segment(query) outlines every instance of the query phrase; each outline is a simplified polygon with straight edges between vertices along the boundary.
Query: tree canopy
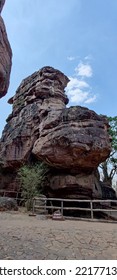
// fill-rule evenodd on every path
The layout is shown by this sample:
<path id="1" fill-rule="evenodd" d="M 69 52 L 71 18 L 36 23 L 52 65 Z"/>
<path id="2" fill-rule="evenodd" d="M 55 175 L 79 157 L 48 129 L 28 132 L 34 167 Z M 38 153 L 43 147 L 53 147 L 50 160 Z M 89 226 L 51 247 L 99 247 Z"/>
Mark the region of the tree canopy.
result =
<path id="1" fill-rule="evenodd" d="M 113 117 L 107 117 L 109 122 L 110 127 L 109 129 L 109 133 L 112 139 L 112 149 L 110 155 L 105 162 L 101 163 L 100 167 L 102 171 L 102 177 L 103 182 L 110 186 L 112 186 L 112 182 L 114 177 L 117 173 L 117 116 Z"/>

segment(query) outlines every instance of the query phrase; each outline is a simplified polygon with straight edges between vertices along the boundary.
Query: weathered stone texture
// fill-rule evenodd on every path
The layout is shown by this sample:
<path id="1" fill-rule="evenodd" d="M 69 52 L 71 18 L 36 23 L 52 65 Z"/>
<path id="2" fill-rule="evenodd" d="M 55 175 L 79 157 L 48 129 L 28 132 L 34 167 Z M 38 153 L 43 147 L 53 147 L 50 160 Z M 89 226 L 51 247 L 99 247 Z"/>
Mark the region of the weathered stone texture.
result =
<path id="1" fill-rule="evenodd" d="M 38 71 L 34 73 L 34 74 L 23 80 L 21 84 L 17 90 L 15 96 L 9 100 L 9 104 L 13 104 L 13 110 L 7 119 L 7 124 L 3 132 L 1 142 L 1 151 L 0 156 L 4 161 L 4 166 L 7 167 L 11 166 L 15 168 L 21 165 L 26 162 L 29 158 L 31 154 L 33 146 L 35 142 L 39 137 L 40 133 L 39 125 L 44 116 L 48 114 L 48 112 L 54 108 L 54 110 L 60 109 L 64 108 L 66 103 L 68 102 L 68 98 L 64 93 L 64 89 L 68 82 L 68 78 L 61 72 L 50 67 L 45 67 Z"/>
<path id="2" fill-rule="evenodd" d="M 66 108 L 68 100 L 64 90 L 69 80 L 63 73 L 51 67 L 45 67 L 23 80 L 14 97 L 10 98 L 9 103 L 13 105 L 13 109 L 12 113 L 7 119 L 7 124 L 3 132 L 1 140 L 0 157 L 2 159 L 3 167 L 16 169 L 23 164 L 28 162 L 32 155 L 38 159 L 44 161 L 50 165 L 53 169 L 48 188 L 48 195 L 55 196 L 85 198 L 100 198 L 102 194 L 101 186 L 98 178 L 96 175 L 97 166 L 108 157 L 111 150 L 111 145 L 108 133 L 108 122 L 105 118 L 96 114 L 95 112 L 84 107 L 77 106 Z"/>
<path id="3" fill-rule="evenodd" d="M 12 61 L 12 53 L 11 49 L 7 36 L 5 25 L 3 20 L 1 16 L 0 17 L 0 98 L 4 96 L 7 92 L 9 84 L 10 74 Z M 1 13 L 3 6 L 5 2 L 1 0 L 0 3 L 0 13 Z"/>
<path id="4" fill-rule="evenodd" d="M 48 112 L 48 114 L 42 121 L 39 126 L 40 130 L 40 135 L 39 139 L 35 143 L 32 152 L 38 157 L 49 162 L 50 164 L 60 168 L 66 168 L 72 170 L 77 170 L 82 169 L 91 170 L 98 167 L 99 163 L 105 160 L 108 156 L 111 148 L 108 134 L 107 130 L 108 126 L 107 122 L 103 118 L 99 116 L 94 112 L 86 108 L 78 106 L 75 107 L 65 108 L 61 110 Z"/>
<path id="5" fill-rule="evenodd" d="M 18 209 L 18 207 L 15 199 L 7 197 L 0 197 L 0 211 L 14 210 L 17 211 Z"/>
<path id="6" fill-rule="evenodd" d="M 5 0 L 0 0 L 0 14 L 2 10 L 5 3 Z"/>
<path id="7" fill-rule="evenodd" d="M 80 199 L 89 199 L 94 197 L 99 199 L 102 197 L 102 193 L 100 185 L 98 180 L 95 174 L 93 172 L 90 174 L 82 173 L 76 174 L 78 175 L 72 174 L 65 174 L 53 175 L 51 179 L 50 180 L 50 196 L 62 197 L 67 198 L 72 198 L 76 199 L 80 197 Z"/>

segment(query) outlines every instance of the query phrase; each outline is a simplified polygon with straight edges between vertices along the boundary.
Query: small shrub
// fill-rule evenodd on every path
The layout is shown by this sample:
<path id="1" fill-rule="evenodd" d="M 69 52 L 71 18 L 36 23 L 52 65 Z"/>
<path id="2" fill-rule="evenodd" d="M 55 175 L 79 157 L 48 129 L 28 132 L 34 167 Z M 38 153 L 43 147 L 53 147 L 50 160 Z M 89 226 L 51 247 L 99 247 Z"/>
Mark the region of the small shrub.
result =
<path id="1" fill-rule="evenodd" d="M 25 165 L 19 169 L 19 170 L 18 174 L 20 179 L 21 185 L 22 194 L 21 195 L 25 202 L 25 203 L 27 210 L 31 210 L 33 203 L 33 198 L 38 195 L 42 193 L 43 193 L 43 187 L 45 183 L 47 174 L 49 170 L 48 166 L 44 163 L 37 163 L 35 164 L 29 165 Z"/>

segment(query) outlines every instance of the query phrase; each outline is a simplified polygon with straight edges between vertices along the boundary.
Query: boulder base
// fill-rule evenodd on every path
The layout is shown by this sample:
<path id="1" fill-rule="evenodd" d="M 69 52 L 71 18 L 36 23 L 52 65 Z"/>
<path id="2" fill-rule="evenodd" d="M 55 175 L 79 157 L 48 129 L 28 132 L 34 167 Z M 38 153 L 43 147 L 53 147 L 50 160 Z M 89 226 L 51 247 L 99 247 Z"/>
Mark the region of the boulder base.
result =
<path id="1" fill-rule="evenodd" d="M 7 197 L 0 197 L 0 211 L 12 210 L 17 211 L 18 209 L 18 207 L 15 199 Z"/>

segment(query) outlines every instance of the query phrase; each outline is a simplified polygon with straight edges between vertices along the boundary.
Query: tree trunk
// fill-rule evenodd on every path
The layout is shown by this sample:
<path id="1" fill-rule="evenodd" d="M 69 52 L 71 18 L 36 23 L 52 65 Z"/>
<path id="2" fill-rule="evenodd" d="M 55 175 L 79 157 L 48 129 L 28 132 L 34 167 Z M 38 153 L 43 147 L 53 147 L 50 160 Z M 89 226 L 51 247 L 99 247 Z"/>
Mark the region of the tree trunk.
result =
<path id="1" fill-rule="evenodd" d="M 112 179 L 111 175 L 108 174 L 107 162 L 105 162 L 107 161 L 103 162 L 101 166 L 102 166 L 103 178 L 103 183 L 108 186 L 112 187 Z"/>

